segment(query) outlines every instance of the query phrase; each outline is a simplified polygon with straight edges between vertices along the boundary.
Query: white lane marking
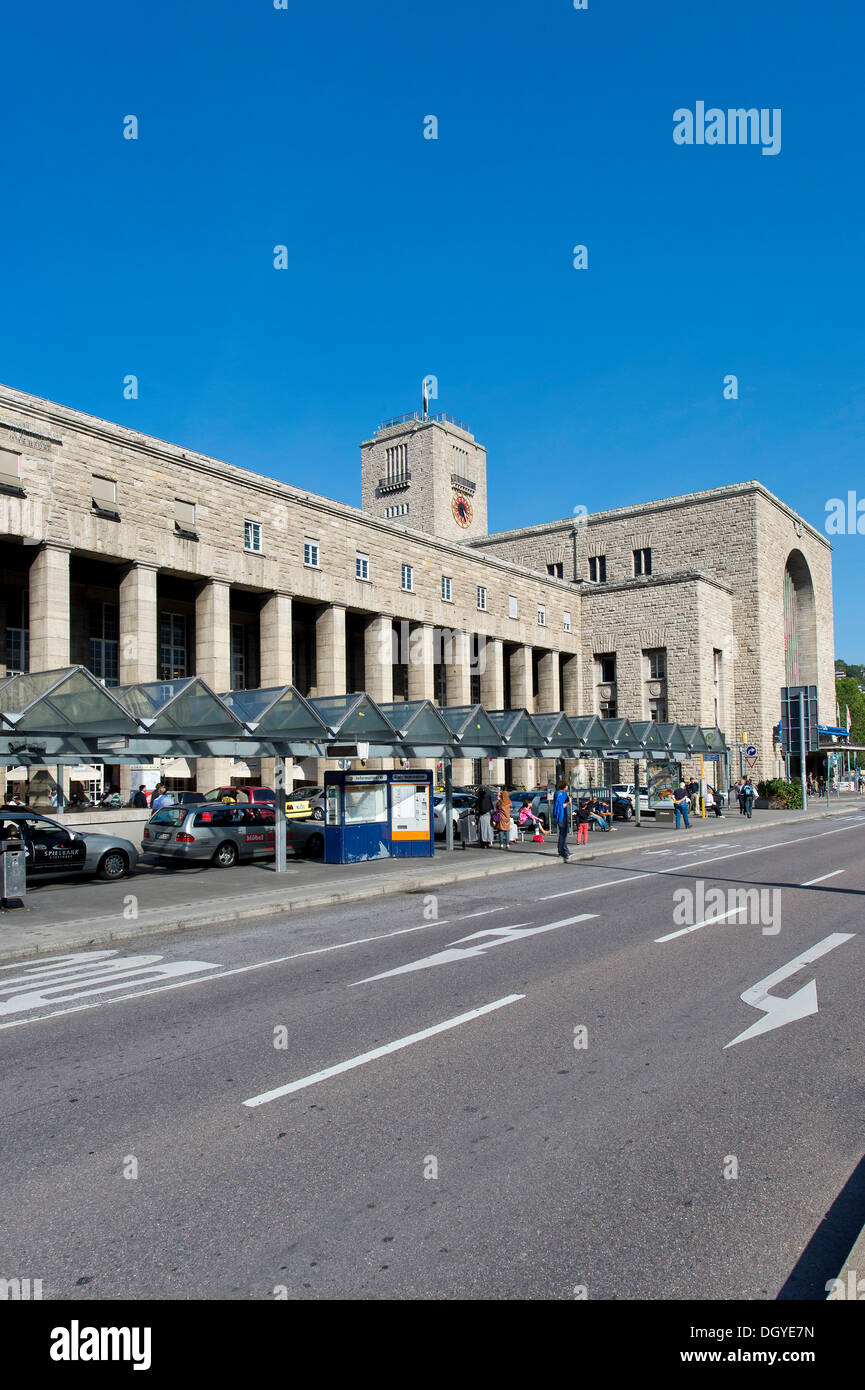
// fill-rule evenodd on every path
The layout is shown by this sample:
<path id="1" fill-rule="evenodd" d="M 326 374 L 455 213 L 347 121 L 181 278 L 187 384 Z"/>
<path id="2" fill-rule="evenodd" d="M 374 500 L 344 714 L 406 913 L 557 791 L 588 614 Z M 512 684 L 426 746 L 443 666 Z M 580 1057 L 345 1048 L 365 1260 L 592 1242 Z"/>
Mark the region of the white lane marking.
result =
<path id="1" fill-rule="evenodd" d="M 813 980 L 788 997 L 773 996 L 768 992 L 772 987 L 800 971 L 855 935 L 851 933 L 832 933 L 808 950 L 743 992 L 740 997 L 744 1003 L 764 1011 L 765 1016 L 738 1035 L 725 1046 L 725 1050 L 745 1040 L 818 1012 L 816 984 Z"/>
<path id="2" fill-rule="evenodd" d="M 763 853 L 776 848 L 784 848 L 802 842 L 812 842 L 816 839 L 847 832 L 852 827 L 844 826 L 837 829 L 794 838 L 787 841 L 740 850 L 706 859 L 692 861 L 676 866 L 666 866 L 657 871 L 645 871 L 631 875 L 627 878 L 568 890 L 540 898 L 539 902 L 583 892 L 635 881 L 646 877 L 661 876 L 706 863 L 719 862 L 756 853 Z"/>
<path id="3" fill-rule="evenodd" d="M 732 915 L 741 913 L 741 907 L 736 907 L 716 916 L 708 918 L 689 926 L 677 930 L 655 939 L 655 943 L 662 943 L 696 931 L 707 925 L 723 921 Z"/>
<path id="4" fill-rule="evenodd" d="M 462 921 L 481 916 L 508 910 L 510 905 L 503 905 L 503 906 L 481 910 L 477 912 L 466 914 L 464 916 L 453 919 L 455 921 Z"/>
<path id="5" fill-rule="evenodd" d="M 668 856 L 672 855 L 674 851 L 671 849 L 662 849 L 660 850 L 649 850 L 643 852 L 646 857 L 651 856 Z"/>
<path id="6" fill-rule="evenodd" d="M 811 886 L 843 873 L 845 869 L 839 869 L 820 876 L 811 880 L 806 881 L 805 880 L 801 886 Z"/>
<path id="7" fill-rule="evenodd" d="M 514 924 L 510 926 L 483 930 L 460 939 L 444 950 L 385 972 L 352 983 L 350 987 L 421 970 L 474 958 L 497 946 L 531 937 L 594 918 L 598 914 L 582 914 L 575 917 L 537 926 L 526 924 Z M 462 942 L 475 942 L 479 943 L 463 949 L 458 949 Z M 484 941 L 477 940 L 485 937 L 491 938 Z"/>
<path id="8" fill-rule="evenodd" d="M 392 932 L 300 952 L 255 963 L 247 966 L 224 969 L 217 974 L 205 977 L 209 980 L 221 979 L 287 963 L 297 959 L 369 943 L 448 924 L 450 919 L 430 920 L 416 927 L 398 929 Z M 0 1023 L 0 1030 L 22 1026 L 78 1012 L 91 1010 L 205 982 L 204 978 L 179 981 L 175 983 L 139 991 L 113 999 L 104 999 L 92 1004 L 85 1004 L 58 1010 L 32 1018 Z M 60 961 L 68 958 L 62 957 L 39 957 L 41 961 Z M 20 961 L 11 966 L 0 967 L 6 969 L 16 968 Z"/>
<path id="9" fill-rule="evenodd" d="M 144 985 L 176 977 L 221 969 L 219 964 L 200 961 L 164 961 L 161 954 L 122 957 L 115 949 L 52 958 L 3 968 L 19 972 L 0 976 L 0 1016 L 24 1013 L 81 998 L 125 989 L 130 985 Z"/>
<path id="10" fill-rule="evenodd" d="M 335 1065 L 258 1095 L 243 1102 L 246 1107 L 256 1107 L 360 1066 L 384 1056 L 389 1055 L 442 1032 L 452 1029 L 525 998 L 524 994 L 513 994 L 382 1046 L 376 1048 Z"/>

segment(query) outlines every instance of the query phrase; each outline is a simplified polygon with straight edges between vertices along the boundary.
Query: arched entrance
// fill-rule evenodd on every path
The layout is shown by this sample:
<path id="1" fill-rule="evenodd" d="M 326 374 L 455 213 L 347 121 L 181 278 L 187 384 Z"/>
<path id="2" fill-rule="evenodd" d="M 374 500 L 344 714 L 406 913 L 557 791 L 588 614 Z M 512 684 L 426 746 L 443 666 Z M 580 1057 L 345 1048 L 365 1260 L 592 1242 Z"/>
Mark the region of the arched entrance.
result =
<path id="1" fill-rule="evenodd" d="M 816 685 L 818 678 L 816 603 L 810 570 L 804 555 L 798 550 L 793 550 L 787 558 L 784 581 L 785 684 L 789 686 Z"/>

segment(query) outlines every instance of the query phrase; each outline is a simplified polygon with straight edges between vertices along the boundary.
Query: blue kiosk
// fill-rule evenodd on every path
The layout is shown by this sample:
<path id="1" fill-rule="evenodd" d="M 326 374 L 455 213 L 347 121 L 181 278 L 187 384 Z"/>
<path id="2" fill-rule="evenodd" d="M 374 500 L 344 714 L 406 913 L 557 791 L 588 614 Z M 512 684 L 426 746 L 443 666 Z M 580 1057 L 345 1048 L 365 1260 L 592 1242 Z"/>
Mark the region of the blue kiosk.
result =
<path id="1" fill-rule="evenodd" d="M 325 862 L 343 864 L 388 857 L 431 857 L 434 852 L 434 833 L 431 770 L 418 769 L 407 771 L 325 771 Z"/>

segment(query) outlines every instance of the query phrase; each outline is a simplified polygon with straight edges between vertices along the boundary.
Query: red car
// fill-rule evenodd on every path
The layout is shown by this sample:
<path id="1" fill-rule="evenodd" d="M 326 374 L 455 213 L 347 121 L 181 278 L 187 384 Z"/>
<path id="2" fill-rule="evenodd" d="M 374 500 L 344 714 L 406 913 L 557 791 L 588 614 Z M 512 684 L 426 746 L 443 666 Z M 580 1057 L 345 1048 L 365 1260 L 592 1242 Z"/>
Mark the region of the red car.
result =
<path id="1" fill-rule="evenodd" d="M 224 804 L 247 803 L 261 805 L 266 804 L 275 805 L 275 793 L 273 789 L 256 786 L 221 786 L 206 792 L 204 799 L 208 801 L 216 801 Z"/>

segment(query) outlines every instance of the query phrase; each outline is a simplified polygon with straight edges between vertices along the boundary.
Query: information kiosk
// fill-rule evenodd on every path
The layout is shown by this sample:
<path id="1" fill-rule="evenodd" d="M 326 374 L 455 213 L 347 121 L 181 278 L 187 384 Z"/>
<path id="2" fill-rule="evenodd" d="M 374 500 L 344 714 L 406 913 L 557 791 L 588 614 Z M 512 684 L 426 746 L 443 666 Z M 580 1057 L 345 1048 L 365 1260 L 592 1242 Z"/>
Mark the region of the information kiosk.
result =
<path id="1" fill-rule="evenodd" d="M 414 771 L 348 772 L 328 771 L 324 777 L 325 799 L 325 862 L 330 863 L 351 863 L 386 857 L 431 857 L 434 852 L 434 834 L 431 771 L 418 769 Z"/>

